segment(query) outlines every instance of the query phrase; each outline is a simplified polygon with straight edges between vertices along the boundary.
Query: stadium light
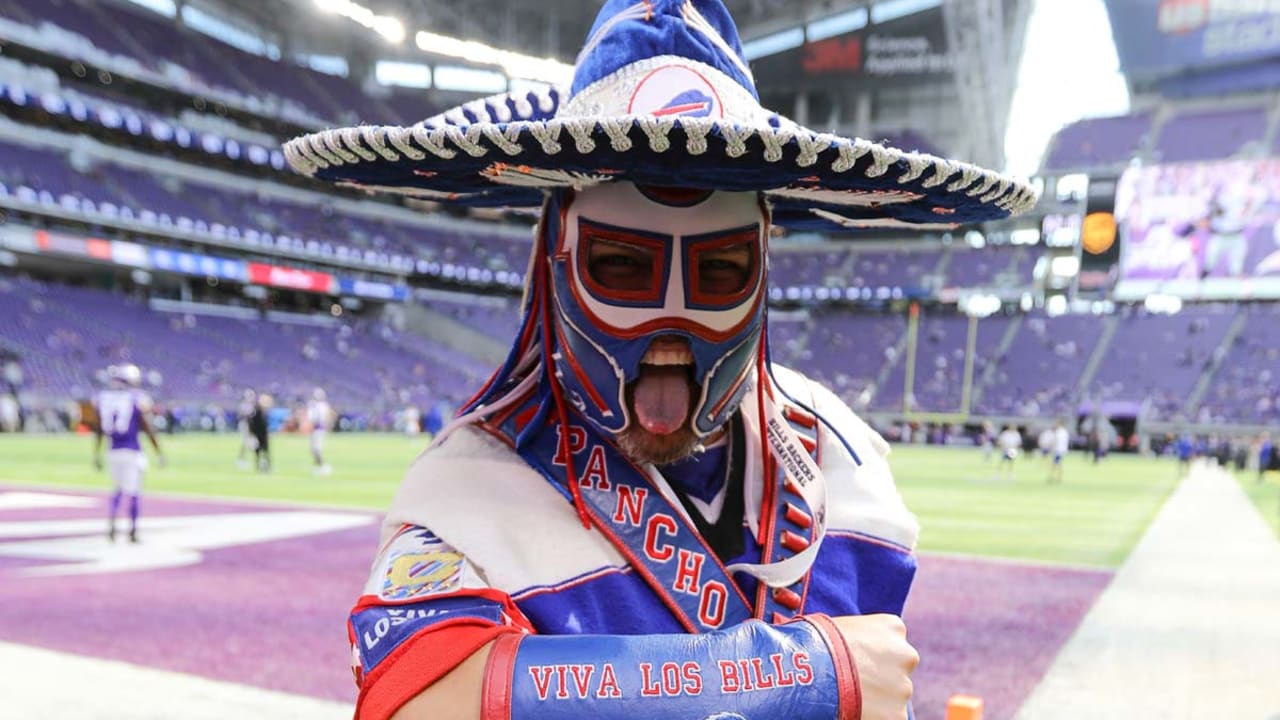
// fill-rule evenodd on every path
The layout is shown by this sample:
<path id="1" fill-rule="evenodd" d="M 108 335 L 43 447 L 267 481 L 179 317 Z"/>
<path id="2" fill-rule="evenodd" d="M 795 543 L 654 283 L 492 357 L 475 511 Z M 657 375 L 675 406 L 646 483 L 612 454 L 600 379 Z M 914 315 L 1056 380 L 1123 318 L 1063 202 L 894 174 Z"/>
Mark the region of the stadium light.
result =
<path id="1" fill-rule="evenodd" d="M 743 55 L 748 61 L 775 54 L 799 47 L 804 44 L 805 38 L 803 27 L 795 27 L 741 43 L 742 45 Z"/>
<path id="2" fill-rule="evenodd" d="M 552 84 L 567 84 L 572 76 L 572 66 L 549 58 L 541 58 L 499 49 L 476 41 L 469 41 L 419 30 L 415 35 L 415 43 L 421 51 L 466 60 L 474 63 L 496 65 L 502 68 L 508 77 L 539 81 Z"/>
<path id="3" fill-rule="evenodd" d="M 1001 299 L 995 295 L 977 293 L 961 299 L 959 304 L 963 312 L 970 317 L 985 318 L 999 312 L 1003 305 Z"/>
<path id="4" fill-rule="evenodd" d="M 1050 262 L 1050 270 L 1053 276 L 1064 278 L 1068 278 L 1076 276 L 1079 272 L 1080 268 L 1080 259 L 1074 255 L 1055 256 Z"/>
<path id="5" fill-rule="evenodd" d="M 378 61 L 375 66 L 375 77 L 377 82 L 382 85 L 418 88 L 430 88 L 432 84 L 432 72 L 430 67 L 422 64 L 391 61 Z"/>
<path id="6" fill-rule="evenodd" d="M 813 42 L 851 32 L 865 27 L 868 22 L 868 10 L 864 7 L 859 7 L 811 22 L 805 27 L 805 35 L 809 42 Z"/>
<path id="7" fill-rule="evenodd" d="M 1035 245 L 1040 241 L 1041 235 L 1040 230 L 1035 228 L 1024 228 L 1011 231 L 1009 238 L 1012 245 Z"/>
<path id="8" fill-rule="evenodd" d="M 341 15 L 369 29 L 374 31 L 393 44 L 400 44 L 405 39 L 406 33 L 403 23 L 395 17 L 379 15 L 370 9 L 350 0 L 315 0 L 316 6 L 323 11 Z"/>
<path id="9" fill-rule="evenodd" d="M 437 65 L 434 72 L 434 82 L 437 89 L 474 93 L 495 93 L 502 92 L 507 89 L 507 79 L 502 73 L 461 66 Z"/>

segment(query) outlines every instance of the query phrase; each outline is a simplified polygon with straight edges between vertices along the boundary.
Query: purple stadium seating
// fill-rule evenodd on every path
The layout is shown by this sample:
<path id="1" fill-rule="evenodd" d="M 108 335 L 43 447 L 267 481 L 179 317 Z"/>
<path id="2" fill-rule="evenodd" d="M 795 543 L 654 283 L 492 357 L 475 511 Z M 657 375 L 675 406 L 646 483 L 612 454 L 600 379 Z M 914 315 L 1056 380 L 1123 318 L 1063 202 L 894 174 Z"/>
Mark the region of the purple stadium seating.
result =
<path id="1" fill-rule="evenodd" d="M 359 122 L 382 123 L 413 123 L 437 112 L 421 91 L 398 93 L 394 102 L 386 103 L 363 92 L 355 80 L 327 75 L 286 61 L 275 61 L 240 50 L 184 27 L 175 21 L 126 3 L 83 0 L 5 0 L 0 5 L 0 16 L 35 27 L 46 25 L 79 35 L 100 53 L 130 59 L 142 67 L 171 78 L 179 78 L 193 90 L 214 89 L 257 100 L 265 110 L 277 105 L 289 118 L 312 117 L 329 124 Z M 67 44 L 67 55 L 89 60 L 82 48 Z"/>
<path id="2" fill-rule="evenodd" d="M 213 404 L 229 407 L 246 386 L 269 392 L 289 401 L 307 395 L 313 387 L 325 387 L 338 409 L 376 410 L 402 407 L 407 401 L 426 407 L 442 399 L 456 405 L 479 387 L 491 370 L 487 365 L 423 337 L 397 332 L 387 325 L 369 321 L 318 326 L 155 312 L 144 304 L 116 293 L 15 279 L 0 281 L 0 347 L 20 356 L 26 378 L 28 401 L 57 401 L 90 396 L 96 373 L 108 364 L 127 361 L 160 373 L 164 384 L 154 392 L 166 404 Z"/>
<path id="3" fill-rule="evenodd" d="M 1234 156 L 1248 143 L 1261 143 L 1265 136 L 1268 109 L 1262 107 L 1240 109 L 1185 111 L 1170 118 L 1162 126 L 1156 149 L 1156 159 L 1165 162 L 1176 162 L 1228 158 Z"/>
<path id="4" fill-rule="evenodd" d="M 1078 121 L 1059 130 L 1044 165 L 1047 170 L 1067 170 L 1122 163 L 1131 158 L 1138 150 L 1151 128 L 1152 116 L 1148 112 L 1111 118 L 1095 118 Z"/>
<path id="5" fill-rule="evenodd" d="M 907 252 L 884 250 L 865 250 L 857 252 L 854 261 L 853 273 L 848 284 L 860 287 L 923 287 L 925 276 L 933 273 L 942 254 L 940 250 L 931 250 Z"/>
<path id="6" fill-rule="evenodd" d="M 959 412 L 962 408 L 962 394 L 969 321 L 966 317 L 953 315 L 937 316 L 922 315 L 918 331 L 911 406 L 914 410 L 924 412 Z M 1008 318 L 994 316 L 978 321 L 973 376 L 975 386 L 1007 326 Z M 904 356 L 893 368 L 871 402 L 874 409 L 896 411 L 902 409 L 908 359 Z"/>
<path id="7" fill-rule="evenodd" d="M 1242 312 L 1246 313 L 1245 324 L 1235 341 L 1226 351 L 1217 374 L 1201 404 L 1201 413 L 1197 420 L 1208 422 L 1241 421 L 1276 426 L 1280 421 L 1280 332 L 1280 304 L 1244 306 Z"/>
<path id="8" fill-rule="evenodd" d="M 1234 306 L 1209 305 L 1205 306 L 1185 306 L 1179 314 L 1170 316 L 1152 315 L 1135 310 L 1119 320 L 1121 324 L 1094 378 L 1091 393 L 1095 399 L 1133 401 L 1148 404 L 1144 416 L 1154 419 L 1177 419 L 1198 379 L 1209 368 L 1215 350 L 1220 346 L 1236 311 Z"/>
<path id="9" fill-rule="evenodd" d="M 82 173 L 74 169 L 63 151 L 0 142 L 0 152 L 8 161 L 0 168 L 0 181 L 10 195 L 26 194 L 34 198 L 46 193 L 42 202 L 88 212 L 100 212 L 106 204 L 114 208 L 129 208 L 131 216 L 160 229 L 176 227 L 203 232 L 217 224 L 236 231 L 227 238 L 248 247 L 277 247 L 320 257 L 361 258 L 369 262 L 399 266 L 411 259 L 465 264 L 493 271 L 523 272 L 527 265 L 529 241 L 505 235 L 482 236 L 445 227 L 433 228 L 340 213 L 327 204 L 307 205 L 172 177 L 152 174 L 103 162 Z"/>
<path id="10" fill-rule="evenodd" d="M 770 257 L 769 276 L 771 284 L 776 287 L 815 286 L 833 285 L 842 287 L 848 284 L 839 272 L 847 261 L 851 249 L 838 249 L 829 251 L 776 252 Z"/>
<path id="11" fill-rule="evenodd" d="M 831 310 L 815 315 L 805 344 L 791 349 L 791 365 L 820 381 L 855 408 L 866 406 L 864 391 L 872 389 L 882 367 L 905 331 L 905 319 L 900 315 L 856 314 L 847 311 Z M 780 343 L 776 337 L 771 340 L 776 353 Z M 877 408 L 881 393 L 876 392 Z"/>
<path id="12" fill-rule="evenodd" d="M 510 345 L 519 328 L 520 314 L 519 304 L 514 300 L 506 301 L 500 305 L 475 303 L 433 298 L 423 304 L 431 309 L 448 315 L 459 322 L 505 345 Z"/>
<path id="13" fill-rule="evenodd" d="M 965 248 L 951 250 L 951 255 L 946 274 L 946 286 L 959 288 L 990 287 L 995 285 L 997 276 L 1010 270 L 1011 266 L 1020 259 L 1019 248 L 1007 246 L 998 246 L 974 250 Z M 1029 271 L 1025 276 L 1018 275 L 1019 279 L 1025 282 L 1030 280 Z"/>
<path id="14" fill-rule="evenodd" d="M 1014 416 L 1041 417 L 1070 415 L 1075 411 L 1076 388 L 1085 365 L 1096 346 L 1103 322 L 1100 318 L 1088 316 L 1069 316 L 1049 317 L 1036 313 L 1025 317 L 1006 352 L 995 360 L 996 366 L 990 383 L 983 386 L 983 392 L 974 409 L 979 413 Z"/>

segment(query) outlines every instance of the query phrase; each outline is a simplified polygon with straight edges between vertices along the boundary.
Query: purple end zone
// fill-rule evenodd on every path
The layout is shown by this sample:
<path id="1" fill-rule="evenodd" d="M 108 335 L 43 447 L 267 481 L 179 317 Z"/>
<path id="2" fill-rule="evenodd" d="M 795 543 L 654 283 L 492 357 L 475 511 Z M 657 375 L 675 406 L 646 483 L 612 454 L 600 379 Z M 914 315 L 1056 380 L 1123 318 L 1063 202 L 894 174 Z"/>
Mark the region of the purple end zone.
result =
<path id="1" fill-rule="evenodd" d="M 9 560 L 0 569 L 0 639 L 328 699 L 355 700 L 345 619 L 363 584 L 377 543 L 378 524 L 288 539 L 204 551 L 201 563 L 172 569 L 27 578 L 17 573 L 42 563 Z M 236 512 L 278 512 L 291 509 L 281 506 L 189 501 L 144 496 L 144 518 Z M 104 510 L 46 509 L 0 510 L 0 522 L 101 517 L 105 529 Z"/>
<path id="2" fill-rule="evenodd" d="M 356 692 L 350 675 L 346 617 L 366 578 L 378 536 L 374 515 L 354 513 L 371 521 L 357 528 L 205 551 L 199 564 L 170 569 L 44 577 L 23 576 L 22 572 L 49 562 L 0 556 L 0 639 L 334 700 L 353 700 Z M 906 611 L 909 636 L 923 657 L 915 676 L 917 719 L 942 719 L 947 698 L 954 693 L 981 695 L 986 703 L 985 720 L 1004 720 L 1013 716 L 1112 575 L 1105 572 L 924 556 Z M 144 517 L 287 511 L 285 506 L 144 497 Z M 78 492 L 99 501 L 94 508 L 0 509 L 0 522 L 95 519 L 104 521 L 105 497 Z"/>
<path id="3" fill-rule="evenodd" d="M 919 570 L 904 614 L 909 638 L 921 654 L 921 663 L 913 676 L 915 688 L 914 710 L 917 720 L 939 720 L 945 717 L 946 701 L 954 694 L 976 695 L 984 698 L 984 720 L 1006 720 L 1014 716 L 1113 575 L 1110 571 L 1077 569 L 930 556 L 919 558 Z"/>

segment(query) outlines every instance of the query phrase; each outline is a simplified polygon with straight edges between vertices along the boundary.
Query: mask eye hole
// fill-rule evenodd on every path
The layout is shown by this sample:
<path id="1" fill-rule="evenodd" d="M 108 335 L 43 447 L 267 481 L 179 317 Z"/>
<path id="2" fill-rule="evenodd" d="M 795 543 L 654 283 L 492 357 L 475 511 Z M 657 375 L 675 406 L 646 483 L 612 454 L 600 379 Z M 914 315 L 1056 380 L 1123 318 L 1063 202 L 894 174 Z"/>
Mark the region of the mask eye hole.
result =
<path id="1" fill-rule="evenodd" d="M 668 239 L 657 235 L 652 236 L 625 229 L 599 225 L 582 220 L 579 226 L 578 272 L 586 288 L 600 299 L 619 303 L 649 305 L 660 301 L 665 285 Z"/>
<path id="2" fill-rule="evenodd" d="M 592 236 L 588 236 L 587 259 L 588 274 L 594 282 L 604 289 L 625 292 L 642 292 L 651 289 L 657 260 L 655 249 Z"/>
<path id="3" fill-rule="evenodd" d="M 701 294 L 709 296 L 732 296 L 742 292 L 750 281 L 754 268 L 753 242 L 740 242 L 720 248 L 709 250 L 699 253 L 697 269 L 697 291 Z"/>
<path id="4" fill-rule="evenodd" d="M 699 238 L 692 246 L 690 254 L 691 276 L 691 298 L 696 305 L 721 306 L 739 302 L 753 291 L 759 274 L 759 252 L 758 231 L 754 227 L 747 230 L 742 230 L 710 238 Z"/>

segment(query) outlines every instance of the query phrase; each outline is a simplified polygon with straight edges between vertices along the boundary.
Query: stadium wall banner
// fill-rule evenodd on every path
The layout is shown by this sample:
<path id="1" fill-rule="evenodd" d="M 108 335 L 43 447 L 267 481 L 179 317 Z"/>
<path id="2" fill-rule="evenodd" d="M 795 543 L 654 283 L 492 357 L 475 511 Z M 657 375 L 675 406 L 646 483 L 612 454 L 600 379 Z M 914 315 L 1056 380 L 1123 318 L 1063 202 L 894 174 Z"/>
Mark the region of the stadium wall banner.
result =
<path id="1" fill-rule="evenodd" d="M 1122 67 L 1127 74 L 1156 78 L 1183 72 L 1280 56 L 1280 0 L 1105 0 Z"/>
<path id="2" fill-rule="evenodd" d="M 115 240 L 111 242 L 111 260 L 117 264 L 138 268 L 147 268 L 151 265 L 148 250 L 145 246 L 131 242 Z"/>
<path id="3" fill-rule="evenodd" d="M 331 293 L 336 284 L 334 276 L 328 273 L 257 263 L 248 263 L 248 278 L 251 283 L 318 293 Z"/>
<path id="4" fill-rule="evenodd" d="M 40 252 L 35 235 L 35 231 L 30 227 L 11 225 L 0 225 L 0 246 L 13 251 L 34 254 Z"/>
<path id="5" fill-rule="evenodd" d="M 112 261 L 112 252 L 111 241 L 99 238 L 74 236 L 45 230 L 36 230 L 35 235 L 36 244 L 40 252 L 50 252 L 73 256 L 92 258 L 97 260 Z"/>
<path id="6" fill-rule="evenodd" d="M 1169 164 L 1130 168 L 1121 177 L 1116 189 L 1115 212 L 1121 249 L 1120 275 L 1116 290 L 1117 300 L 1139 299 L 1156 292 L 1187 298 L 1210 299 L 1280 299 L 1280 158 L 1261 159 Z"/>
<path id="7" fill-rule="evenodd" d="M 389 283 L 351 278 L 339 278 L 339 289 L 342 294 L 391 301 L 402 301 L 408 299 L 408 288 L 401 286 L 393 285 Z"/>
<path id="8" fill-rule="evenodd" d="M 758 85 L 793 88 L 798 84 L 816 87 L 846 87 L 855 84 L 862 89 L 938 81 L 949 77 L 953 65 L 947 46 L 942 9 L 937 7 L 833 37 L 805 43 L 798 48 L 760 58 L 750 63 Z"/>
<path id="9" fill-rule="evenodd" d="M 151 266 L 157 270 L 193 275 L 198 275 L 236 282 L 245 283 L 249 280 L 247 266 L 243 261 L 153 247 L 149 249 Z"/>

